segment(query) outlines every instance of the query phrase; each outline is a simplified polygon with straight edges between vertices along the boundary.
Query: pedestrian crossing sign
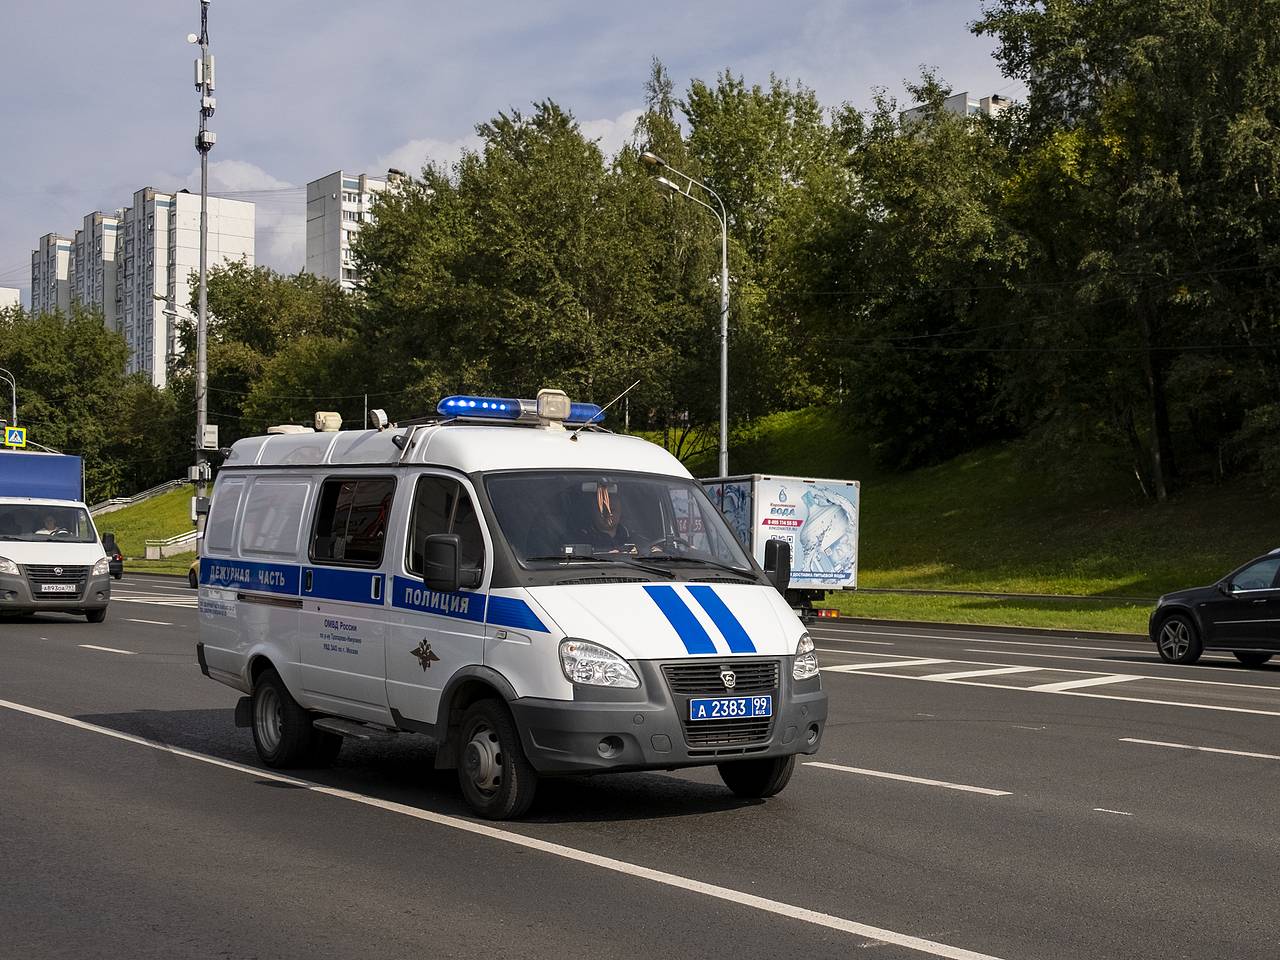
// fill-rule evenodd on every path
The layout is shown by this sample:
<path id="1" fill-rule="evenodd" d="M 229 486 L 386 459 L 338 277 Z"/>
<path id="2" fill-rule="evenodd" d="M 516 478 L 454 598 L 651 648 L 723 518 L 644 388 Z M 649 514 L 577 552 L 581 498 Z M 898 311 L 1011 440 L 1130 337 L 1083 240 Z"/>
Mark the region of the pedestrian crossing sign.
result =
<path id="1" fill-rule="evenodd" d="M 25 448 L 26 444 L 26 428 L 11 426 L 6 426 L 4 433 L 4 444 L 6 447 L 19 448 Z"/>

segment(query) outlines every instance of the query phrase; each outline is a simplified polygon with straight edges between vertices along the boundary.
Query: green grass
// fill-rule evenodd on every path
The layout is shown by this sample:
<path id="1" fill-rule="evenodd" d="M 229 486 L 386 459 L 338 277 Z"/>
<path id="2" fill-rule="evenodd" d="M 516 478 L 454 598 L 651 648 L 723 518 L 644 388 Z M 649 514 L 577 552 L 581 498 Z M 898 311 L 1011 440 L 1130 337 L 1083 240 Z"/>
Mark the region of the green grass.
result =
<path id="1" fill-rule="evenodd" d="M 929 588 L 1121 598 L 1153 598 L 1172 589 L 1211 582 L 1238 564 L 1280 544 L 1280 502 L 1255 479 L 1188 488 L 1161 505 L 1143 500 L 1127 466 L 1104 451 L 1084 449 L 1053 456 L 1025 441 L 994 445 L 930 468 L 897 475 L 874 469 L 865 444 L 829 409 L 807 409 L 765 417 L 731 439 L 730 472 L 813 476 L 861 480 L 860 586 L 878 588 Z M 859 615 L 1141 631 L 1137 611 L 1114 605 L 1104 611 L 1096 602 L 1076 608 L 1057 600 L 1045 604 L 951 598 L 885 597 L 863 594 L 838 600 L 859 607 Z M 696 476 L 710 476 L 714 470 L 714 454 L 689 463 Z"/>
<path id="2" fill-rule="evenodd" d="M 1151 605 L 1089 600 L 1049 600 L 1003 599 L 847 592 L 829 595 L 826 605 L 838 609 L 843 617 L 857 617 L 884 620 L 920 621 L 1030 627 L 1055 629 L 1140 634 L 1146 633 Z"/>
<path id="3" fill-rule="evenodd" d="M 94 522 L 100 533 L 111 532 L 115 534 L 117 545 L 126 558 L 140 558 L 145 556 L 145 541 L 149 539 L 166 539 L 192 530 L 190 511 L 191 487 L 180 487 L 143 502 L 95 517 Z M 190 557 L 184 562 L 178 557 L 163 561 L 181 565 L 184 573 Z M 138 569 L 132 563 L 128 569 Z"/>

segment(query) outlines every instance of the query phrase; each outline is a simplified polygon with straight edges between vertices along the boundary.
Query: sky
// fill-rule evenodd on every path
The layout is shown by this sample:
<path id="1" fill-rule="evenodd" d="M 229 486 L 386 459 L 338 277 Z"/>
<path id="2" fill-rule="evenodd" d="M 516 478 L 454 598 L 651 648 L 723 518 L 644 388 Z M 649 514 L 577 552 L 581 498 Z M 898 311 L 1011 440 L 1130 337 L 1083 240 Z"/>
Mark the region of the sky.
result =
<path id="1" fill-rule="evenodd" d="M 256 201 L 258 262 L 289 273 L 301 269 L 305 256 L 305 183 L 338 169 L 380 175 L 390 166 L 416 173 L 427 159 L 448 164 L 476 141 L 474 126 L 498 113 L 550 97 L 568 110 L 609 155 L 631 137 L 653 56 L 663 60 L 680 94 L 695 77 L 710 82 L 726 68 L 750 83 L 767 84 L 771 73 L 812 87 L 825 107 L 868 106 L 876 86 L 903 100 L 903 85 L 928 65 L 958 93 L 1019 95 L 1022 89 L 999 75 L 990 38 L 973 36 L 967 25 L 981 14 L 980 0 L 794 0 L 615 3 L 562 0 L 501 0 L 461 5 L 412 0 L 211 0 L 209 16 L 210 47 L 216 58 L 216 145 L 210 156 L 210 193 Z M 193 47 L 184 38 L 199 29 L 199 0 L 3 0 L 0 11 L 0 286 L 18 287 L 29 303 L 30 255 L 40 236 L 55 231 L 70 237 L 86 213 L 125 206 L 137 188 L 199 189 L 199 168 L 194 146 L 198 100 L 192 81 Z"/>

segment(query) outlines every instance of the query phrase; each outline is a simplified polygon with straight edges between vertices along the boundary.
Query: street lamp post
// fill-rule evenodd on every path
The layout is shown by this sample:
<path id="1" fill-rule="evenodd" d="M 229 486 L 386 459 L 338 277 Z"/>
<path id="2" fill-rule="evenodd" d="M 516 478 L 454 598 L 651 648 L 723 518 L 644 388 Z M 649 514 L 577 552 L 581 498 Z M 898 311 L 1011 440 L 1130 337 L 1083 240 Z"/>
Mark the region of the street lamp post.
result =
<path id="1" fill-rule="evenodd" d="M 728 340 L 729 284 L 727 253 L 727 216 L 723 202 L 717 193 L 705 184 L 671 166 L 656 154 L 646 150 L 641 153 L 641 161 L 658 170 L 665 170 L 686 181 L 683 188 L 665 176 L 658 176 L 655 181 L 661 186 L 707 209 L 718 221 L 721 227 L 720 325 L 720 411 L 718 472 L 721 477 L 728 476 Z M 695 186 L 715 200 L 715 207 L 692 193 Z"/>
<path id="2" fill-rule="evenodd" d="M 195 142 L 201 165 L 201 205 L 199 235 L 199 279 L 196 342 L 196 413 L 195 450 L 197 479 L 202 482 L 205 477 L 205 440 L 207 417 L 207 329 L 208 163 L 208 154 L 216 142 L 216 135 L 207 128 L 208 119 L 215 113 L 216 101 L 212 94 L 214 90 L 214 57 L 210 54 L 207 24 L 209 0 L 200 0 L 201 30 L 199 35 L 189 33 L 187 40 L 200 46 L 201 55 L 195 62 L 195 86 L 200 95 L 199 126 Z"/>
<path id="3" fill-rule="evenodd" d="M 8 426 L 17 426 L 16 385 L 16 378 L 11 372 L 4 368 L 0 368 L 0 374 L 7 381 L 11 388 L 11 400 L 12 404 L 11 413 L 11 420 Z"/>

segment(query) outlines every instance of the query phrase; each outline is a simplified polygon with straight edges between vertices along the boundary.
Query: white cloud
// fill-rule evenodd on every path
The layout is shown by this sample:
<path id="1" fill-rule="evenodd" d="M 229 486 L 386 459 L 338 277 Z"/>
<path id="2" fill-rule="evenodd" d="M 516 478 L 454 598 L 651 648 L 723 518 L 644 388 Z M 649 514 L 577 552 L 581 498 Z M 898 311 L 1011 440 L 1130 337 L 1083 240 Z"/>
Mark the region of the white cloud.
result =
<path id="1" fill-rule="evenodd" d="M 465 150 L 478 150 L 482 144 L 478 135 L 472 134 L 453 140 L 444 140 L 432 138 L 412 139 L 377 159 L 372 169 L 381 172 L 393 167 L 413 176 L 418 175 L 429 161 L 448 170 L 458 161 Z"/>
<path id="2" fill-rule="evenodd" d="M 645 111 L 637 107 L 625 111 L 612 120 L 604 119 L 582 121 L 579 125 L 584 138 L 597 142 L 606 160 L 612 159 L 623 146 L 630 142 L 634 134 L 636 123 Z"/>
<path id="3" fill-rule="evenodd" d="M 255 206 L 255 261 L 287 274 L 296 273 L 305 266 L 306 188 L 276 177 L 255 164 L 243 160 L 227 159 L 209 163 L 209 194 L 253 202 Z M 186 187 L 194 191 L 199 189 L 200 172 L 197 166 L 186 179 Z"/>

